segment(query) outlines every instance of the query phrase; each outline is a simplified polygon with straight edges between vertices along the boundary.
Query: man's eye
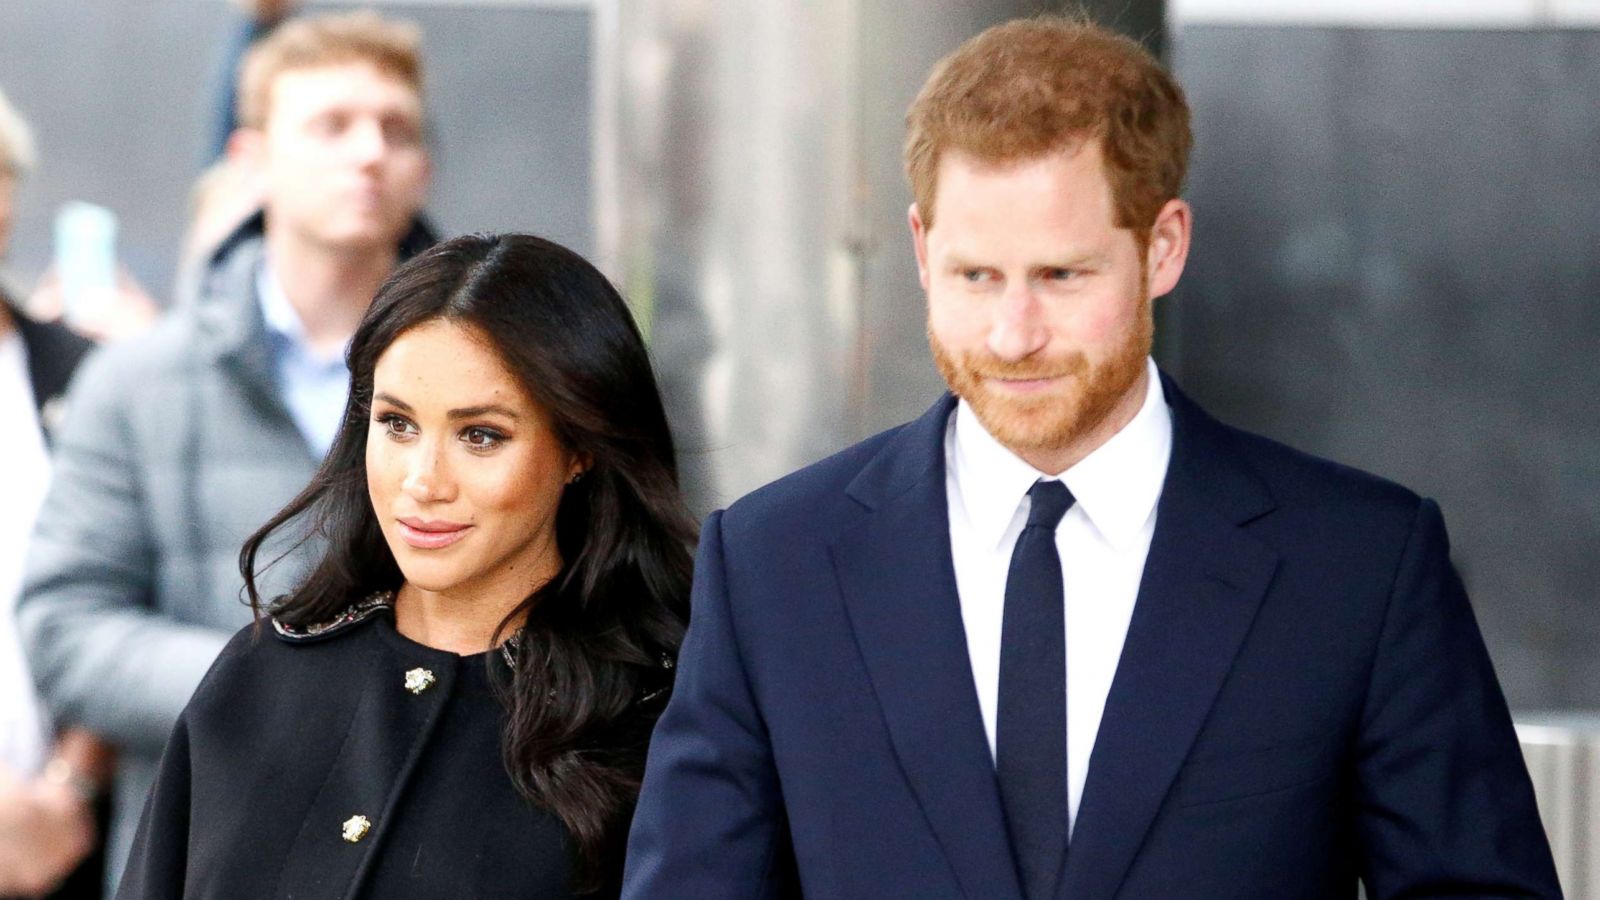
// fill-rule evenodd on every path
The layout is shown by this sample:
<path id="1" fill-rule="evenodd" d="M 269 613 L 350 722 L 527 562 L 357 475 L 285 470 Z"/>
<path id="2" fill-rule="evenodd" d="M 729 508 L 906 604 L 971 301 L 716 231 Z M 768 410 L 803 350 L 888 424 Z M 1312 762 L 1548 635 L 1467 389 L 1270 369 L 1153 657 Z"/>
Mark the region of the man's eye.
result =
<path id="1" fill-rule="evenodd" d="M 1081 277 L 1081 271 L 1062 267 L 1050 267 L 1038 270 L 1036 277 L 1040 283 L 1044 283 L 1052 285 L 1064 285 Z"/>
<path id="2" fill-rule="evenodd" d="M 415 146 L 421 142 L 421 131 L 413 124 L 404 120 L 390 119 L 384 122 L 383 129 L 386 142 L 395 146 Z"/>
<path id="3" fill-rule="evenodd" d="M 328 114 L 317 117 L 312 121 L 311 126 L 314 133 L 324 136 L 332 136 L 341 133 L 346 127 L 348 123 L 347 117 L 339 114 Z"/>
<path id="4" fill-rule="evenodd" d="M 488 449 L 498 446 L 504 439 L 504 435 L 491 429 L 480 427 L 472 427 L 465 430 L 462 434 L 462 440 L 471 447 L 475 449 Z"/>
<path id="5" fill-rule="evenodd" d="M 992 280 L 989 270 L 976 268 L 962 269 L 959 276 L 966 282 L 976 284 Z"/>

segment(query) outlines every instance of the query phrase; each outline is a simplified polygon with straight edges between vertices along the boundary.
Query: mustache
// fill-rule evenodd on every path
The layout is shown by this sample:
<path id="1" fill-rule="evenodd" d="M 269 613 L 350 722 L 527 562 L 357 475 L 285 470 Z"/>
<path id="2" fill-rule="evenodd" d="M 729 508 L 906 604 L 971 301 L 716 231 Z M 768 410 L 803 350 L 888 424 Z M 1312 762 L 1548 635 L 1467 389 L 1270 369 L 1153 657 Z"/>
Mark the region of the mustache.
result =
<path id="1" fill-rule="evenodd" d="M 944 344 L 935 333 L 930 319 L 926 326 L 926 335 L 936 364 L 950 385 L 960 394 L 960 385 L 971 387 L 975 381 L 983 379 L 1042 380 L 1061 378 L 1085 378 L 1091 369 L 1088 357 L 1081 351 L 1072 351 L 1060 356 L 1037 356 L 1016 360 L 1006 360 L 983 348 L 979 348 L 958 352 Z"/>
<path id="2" fill-rule="evenodd" d="M 986 353 L 969 353 L 962 356 L 961 365 L 967 372 L 978 377 L 1007 380 L 1042 380 L 1080 376 L 1086 373 L 1089 369 L 1087 358 L 1081 353 L 1073 353 L 1063 358 L 1044 360 L 1024 360 L 1008 361 Z"/>

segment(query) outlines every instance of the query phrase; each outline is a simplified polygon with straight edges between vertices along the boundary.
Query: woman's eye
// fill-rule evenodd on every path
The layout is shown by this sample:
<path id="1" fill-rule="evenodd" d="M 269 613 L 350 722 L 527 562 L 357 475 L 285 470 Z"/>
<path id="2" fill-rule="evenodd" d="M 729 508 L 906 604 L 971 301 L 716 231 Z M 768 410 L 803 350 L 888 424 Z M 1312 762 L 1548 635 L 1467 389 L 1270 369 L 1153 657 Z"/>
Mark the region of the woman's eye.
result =
<path id="1" fill-rule="evenodd" d="M 412 423 L 397 415 L 391 413 L 377 416 L 377 422 L 383 426 L 387 434 L 396 437 L 402 437 L 409 436 L 415 433 L 415 429 Z"/>
<path id="2" fill-rule="evenodd" d="M 491 429 L 480 427 L 472 427 L 465 430 L 462 434 L 462 440 L 471 447 L 475 449 L 488 449 L 499 445 L 504 439 L 503 435 Z"/>

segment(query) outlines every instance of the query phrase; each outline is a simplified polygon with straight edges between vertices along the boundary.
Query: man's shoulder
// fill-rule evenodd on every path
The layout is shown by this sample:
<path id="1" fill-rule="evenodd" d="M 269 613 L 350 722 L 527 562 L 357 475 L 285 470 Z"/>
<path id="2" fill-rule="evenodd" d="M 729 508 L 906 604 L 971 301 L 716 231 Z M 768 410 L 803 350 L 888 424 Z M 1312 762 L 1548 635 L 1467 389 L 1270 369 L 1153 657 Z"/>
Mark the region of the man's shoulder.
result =
<path id="1" fill-rule="evenodd" d="M 1238 456 L 1265 485 L 1280 506 L 1344 511 L 1352 515 L 1394 517 L 1411 521 L 1423 499 L 1416 492 L 1392 480 L 1350 465 L 1316 455 L 1262 435 L 1228 425 L 1221 425 Z"/>
<path id="2" fill-rule="evenodd" d="M 730 505 L 723 515 L 723 530 L 772 529 L 783 531 L 802 526 L 812 527 L 837 515 L 851 503 L 845 490 L 911 423 L 904 423 L 867 438 L 849 447 L 756 489 Z"/>
<path id="3" fill-rule="evenodd" d="M 90 391 L 115 393 L 132 392 L 143 395 L 153 386 L 165 381 L 186 380 L 191 377 L 200 352 L 196 344 L 197 326 L 191 310 L 183 309 L 166 313 L 147 331 L 137 336 L 97 347 L 84 359 L 78 379 Z"/>
<path id="4" fill-rule="evenodd" d="M 150 387 L 172 382 L 191 383 L 196 374 L 216 365 L 220 346 L 235 338 L 234 332 L 251 333 L 241 316 L 250 316 L 254 303 L 254 277 L 263 250 L 259 226 L 248 220 L 214 252 L 196 296 L 164 313 L 151 328 L 136 337 L 101 346 L 86 361 L 87 372 L 80 380 L 95 382 L 102 390 L 136 390 L 143 396 Z"/>

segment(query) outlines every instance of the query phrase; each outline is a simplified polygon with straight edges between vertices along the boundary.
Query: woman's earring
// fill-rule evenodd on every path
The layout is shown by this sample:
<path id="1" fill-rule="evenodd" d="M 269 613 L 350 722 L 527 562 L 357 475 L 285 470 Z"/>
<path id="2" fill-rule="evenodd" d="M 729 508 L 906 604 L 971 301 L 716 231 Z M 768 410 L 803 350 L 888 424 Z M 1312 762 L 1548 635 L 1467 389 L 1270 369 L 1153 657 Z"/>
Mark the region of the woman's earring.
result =
<path id="1" fill-rule="evenodd" d="M 567 483 L 569 485 L 576 485 L 584 476 L 585 472 L 581 470 L 574 473 L 569 479 Z"/>

